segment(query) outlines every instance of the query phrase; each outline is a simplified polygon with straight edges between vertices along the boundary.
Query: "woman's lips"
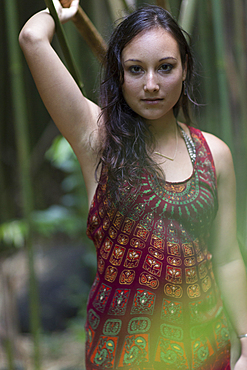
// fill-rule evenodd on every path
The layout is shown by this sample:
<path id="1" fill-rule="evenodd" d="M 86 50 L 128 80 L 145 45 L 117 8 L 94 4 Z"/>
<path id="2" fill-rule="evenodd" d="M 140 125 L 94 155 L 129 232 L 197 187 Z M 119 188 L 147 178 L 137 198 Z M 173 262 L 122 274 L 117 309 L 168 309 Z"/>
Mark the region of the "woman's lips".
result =
<path id="1" fill-rule="evenodd" d="M 143 102 L 147 104 L 154 105 L 159 103 L 164 99 L 160 98 L 157 98 L 153 99 L 142 99 Z"/>

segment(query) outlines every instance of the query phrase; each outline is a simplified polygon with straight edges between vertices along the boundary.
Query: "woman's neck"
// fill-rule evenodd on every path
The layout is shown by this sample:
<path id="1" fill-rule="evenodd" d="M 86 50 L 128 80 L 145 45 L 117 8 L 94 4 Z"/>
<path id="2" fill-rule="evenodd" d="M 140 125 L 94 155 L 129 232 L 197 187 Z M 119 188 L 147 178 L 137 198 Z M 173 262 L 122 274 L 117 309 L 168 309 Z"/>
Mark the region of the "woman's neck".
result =
<path id="1" fill-rule="evenodd" d="M 173 114 L 172 115 L 171 117 L 166 117 L 159 120 L 149 121 L 150 126 L 149 126 L 155 140 L 156 146 L 159 146 L 159 143 L 162 143 L 162 145 L 174 140 L 175 135 L 177 128 L 177 121 Z"/>

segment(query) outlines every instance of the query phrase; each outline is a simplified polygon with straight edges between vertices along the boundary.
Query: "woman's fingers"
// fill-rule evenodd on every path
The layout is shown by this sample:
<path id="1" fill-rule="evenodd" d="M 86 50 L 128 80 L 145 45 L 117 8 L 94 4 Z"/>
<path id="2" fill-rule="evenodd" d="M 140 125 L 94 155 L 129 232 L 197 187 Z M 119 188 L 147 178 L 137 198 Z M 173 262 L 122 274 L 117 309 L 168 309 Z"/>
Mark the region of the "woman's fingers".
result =
<path id="1" fill-rule="evenodd" d="M 73 9 L 74 15 L 75 15 L 78 10 L 79 4 L 79 0 L 72 0 L 71 2 L 70 9 Z"/>
<path id="2" fill-rule="evenodd" d="M 72 2 L 72 0 L 59 0 L 61 4 L 64 8 L 69 8 Z"/>
<path id="3" fill-rule="evenodd" d="M 58 0 L 53 0 L 54 5 L 56 9 L 58 16 L 62 24 L 70 20 L 77 12 L 79 4 L 79 0 L 61 0 L 61 2 Z M 65 5 L 69 5 L 69 7 L 64 7 Z"/>

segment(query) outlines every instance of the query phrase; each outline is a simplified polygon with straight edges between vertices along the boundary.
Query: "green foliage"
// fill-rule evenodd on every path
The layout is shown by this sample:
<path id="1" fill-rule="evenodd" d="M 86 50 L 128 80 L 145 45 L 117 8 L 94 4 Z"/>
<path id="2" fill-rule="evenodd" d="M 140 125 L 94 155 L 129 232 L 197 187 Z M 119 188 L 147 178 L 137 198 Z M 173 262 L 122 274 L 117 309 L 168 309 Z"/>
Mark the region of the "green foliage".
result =
<path id="1" fill-rule="evenodd" d="M 70 145 L 62 136 L 59 136 L 54 140 L 52 145 L 46 153 L 46 158 L 51 162 L 53 166 L 63 171 L 66 175 L 61 184 L 62 189 L 64 193 L 62 197 L 60 205 L 51 206 L 50 208 L 44 211 L 34 212 L 34 218 L 35 223 L 39 228 L 39 232 L 48 232 L 49 228 L 51 232 L 61 231 L 74 238 L 78 238 L 87 243 L 88 239 L 85 235 L 88 208 L 86 191 L 79 163 Z"/>
<path id="2" fill-rule="evenodd" d="M 57 136 L 54 140 L 51 146 L 46 153 L 45 158 L 56 168 L 65 173 L 65 177 L 61 184 L 62 189 L 64 194 L 61 199 L 61 204 L 53 205 L 45 210 L 34 211 L 32 215 L 32 219 L 34 223 L 35 229 L 38 233 L 48 237 L 55 233 L 63 233 L 76 240 L 83 240 L 84 244 L 90 242 L 86 236 L 86 226 L 88 206 L 87 203 L 87 195 L 79 163 L 69 143 L 61 136 Z"/>
<path id="3" fill-rule="evenodd" d="M 46 210 L 40 211 L 33 211 L 33 218 L 35 229 L 38 233 L 46 237 L 50 237 L 53 234 L 58 233 L 62 233 L 66 234 L 71 237 L 78 236 L 78 231 L 81 227 L 81 221 L 75 214 L 63 206 L 55 205 L 50 207 Z"/>
<path id="4" fill-rule="evenodd" d="M 86 236 L 86 225 L 88 208 L 86 191 L 79 163 L 75 155 L 67 141 L 61 136 L 57 136 L 54 140 L 51 146 L 46 153 L 45 157 L 55 167 L 65 173 L 65 177 L 61 184 L 62 189 L 64 194 L 61 199 L 61 204 L 53 205 L 44 210 L 34 210 L 31 214 L 32 225 L 35 232 L 45 237 L 50 237 L 54 234 L 58 233 L 62 233 L 75 240 L 80 240 L 87 244 L 91 244 L 89 240 Z M 0 241 L 9 246 L 19 248 L 24 247 L 28 228 L 27 224 L 24 219 L 20 219 L 4 223 L 0 225 Z"/>
<path id="5" fill-rule="evenodd" d="M 79 163 L 69 143 L 61 136 L 57 136 L 48 150 L 45 155 L 46 159 L 50 161 L 53 166 L 65 173 L 65 177 L 61 184 L 64 194 L 61 199 L 61 204 L 53 205 L 45 210 L 33 211 L 33 220 L 36 231 L 45 236 L 49 236 L 54 233 L 61 232 L 76 240 L 79 239 L 87 242 L 87 238 L 85 235 L 86 230 L 87 210 L 88 208 L 86 191 Z"/>
<path id="6" fill-rule="evenodd" d="M 6 245 L 10 245 L 15 247 L 16 248 L 20 248 L 24 246 L 25 242 L 25 237 L 27 234 L 27 225 L 25 221 L 23 220 L 12 220 L 14 221 L 7 222 L 0 225 L 0 241 L 1 241 Z"/>

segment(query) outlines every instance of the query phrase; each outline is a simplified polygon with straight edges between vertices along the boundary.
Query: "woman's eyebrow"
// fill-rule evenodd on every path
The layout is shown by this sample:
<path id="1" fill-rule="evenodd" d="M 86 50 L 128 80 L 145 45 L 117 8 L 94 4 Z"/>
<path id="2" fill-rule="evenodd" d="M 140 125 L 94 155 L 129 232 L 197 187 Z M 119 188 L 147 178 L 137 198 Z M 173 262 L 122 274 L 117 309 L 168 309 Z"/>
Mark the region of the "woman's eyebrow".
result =
<path id="1" fill-rule="evenodd" d="M 138 59 L 131 58 L 125 61 L 123 62 L 126 63 L 130 61 L 134 62 L 138 62 L 141 63 L 142 61 Z M 176 61 L 178 60 L 174 57 L 170 56 L 167 57 L 162 58 L 158 61 L 160 62 L 168 59 L 172 59 Z"/>
<path id="2" fill-rule="evenodd" d="M 125 63 L 129 61 L 137 62 L 141 62 L 141 60 L 135 59 L 129 59 L 123 62 Z"/>
<path id="3" fill-rule="evenodd" d="M 162 58 L 158 61 L 160 62 L 164 60 L 171 59 L 175 60 L 176 62 L 177 60 L 177 58 L 170 56 Z"/>

